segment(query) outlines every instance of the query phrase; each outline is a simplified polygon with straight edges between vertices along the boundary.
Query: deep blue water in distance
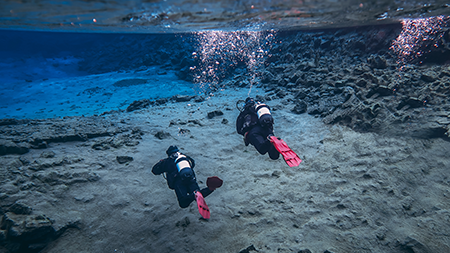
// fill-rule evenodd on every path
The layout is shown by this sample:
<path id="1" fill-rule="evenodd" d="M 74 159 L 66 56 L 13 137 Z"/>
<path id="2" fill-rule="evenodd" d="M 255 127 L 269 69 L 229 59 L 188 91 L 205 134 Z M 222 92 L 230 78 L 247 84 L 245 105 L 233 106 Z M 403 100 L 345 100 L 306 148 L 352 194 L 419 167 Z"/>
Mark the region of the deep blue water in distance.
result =
<path id="1" fill-rule="evenodd" d="M 174 35 L 165 35 L 86 33 L 45 32 L 0 30 L 0 118 L 44 118 L 64 116 L 76 116 L 98 114 L 106 111 L 126 108 L 132 101 L 146 98 L 153 99 L 168 97 L 179 94 L 184 95 L 196 93 L 191 82 L 180 80 L 170 61 L 170 52 L 161 58 L 161 47 L 167 48 L 175 37 Z M 127 80 L 125 86 L 117 81 Z"/>

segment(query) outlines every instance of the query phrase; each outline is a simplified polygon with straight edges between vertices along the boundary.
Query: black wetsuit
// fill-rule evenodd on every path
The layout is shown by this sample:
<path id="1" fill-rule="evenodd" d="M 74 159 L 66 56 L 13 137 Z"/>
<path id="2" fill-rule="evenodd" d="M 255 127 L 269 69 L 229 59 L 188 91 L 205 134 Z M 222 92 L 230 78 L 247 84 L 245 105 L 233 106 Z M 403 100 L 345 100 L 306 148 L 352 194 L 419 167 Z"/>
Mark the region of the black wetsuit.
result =
<path id="1" fill-rule="evenodd" d="M 184 168 L 179 173 L 175 162 L 175 158 L 171 157 L 161 160 L 153 166 L 152 171 L 153 174 L 158 175 L 165 173 L 165 177 L 167 181 L 169 188 L 174 190 L 176 194 L 180 208 L 185 208 L 189 206 L 191 202 L 195 200 L 194 191 L 200 191 L 205 198 L 213 192 L 213 191 L 208 188 L 200 189 L 196 181 L 195 173 L 193 169 L 195 165 L 194 161 L 190 156 L 186 156 L 191 168 Z"/>
<path id="2" fill-rule="evenodd" d="M 255 110 L 254 104 L 250 104 L 245 106 L 243 111 L 239 115 L 236 122 L 236 129 L 239 134 L 243 135 L 246 141 L 254 146 L 260 154 L 264 155 L 264 154 L 268 153 L 270 158 L 274 160 L 278 159 L 280 154 L 279 153 L 268 139 L 268 135 L 273 135 L 273 118 L 269 115 L 262 116 L 268 118 L 262 120 L 258 118 L 257 112 Z M 266 122 L 265 124 L 261 124 L 261 122 Z"/>

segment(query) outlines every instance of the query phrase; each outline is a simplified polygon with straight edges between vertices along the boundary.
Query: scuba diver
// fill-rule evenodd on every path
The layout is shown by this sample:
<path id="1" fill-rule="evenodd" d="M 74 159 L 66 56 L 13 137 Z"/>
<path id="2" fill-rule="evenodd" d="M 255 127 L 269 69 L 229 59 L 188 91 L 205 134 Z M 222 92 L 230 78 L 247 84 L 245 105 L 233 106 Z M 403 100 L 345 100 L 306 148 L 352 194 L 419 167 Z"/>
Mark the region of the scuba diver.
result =
<path id="1" fill-rule="evenodd" d="M 250 143 L 256 148 L 259 153 L 263 155 L 268 153 L 269 157 L 274 160 L 278 159 L 280 154 L 272 144 L 269 137 L 274 135 L 273 130 L 273 124 L 274 122 L 270 112 L 270 107 L 263 103 L 255 101 L 253 98 L 248 97 L 245 101 L 243 109 L 239 115 L 236 122 L 236 128 L 238 133 L 243 135 L 245 144 L 247 147 Z"/>
<path id="2" fill-rule="evenodd" d="M 239 134 L 243 135 L 245 144 L 247 147 L 250 143 L 256 148 L 259 153 L 263 155 L 267 153 L 272 160 L 278 159 L 281 153 L 286 163 L 291 167 L 300 165 L 301 160 L 295 152 L 291 150 L 285 142 L 280 138 L 274 136 L 273 127 L 274 121 L 270 111 L 270 107 L 262 102 L 256 101 L 253 98 L 249 97 L 245 100 L 245 104 L 242 109 L 237 106 L 240 111 L 240 113 L 236 121 L 236 129 Z M 237 104 L 243 101 L 239 100 Z"/>
<path id="3" fill-rule="evenodd" d="M 153 166 L 152 171 L 153 175 L 159 175 L 164 173 L 164 176 L 167 182 L 169 188 L 175 191 L 180 208 L 186 208 L 196 199 L 200 214 L 206 219 L 209 219 L 210 215 L 209 209 L 204 200 L 204 198 L 211 194 L 215 189 L 221 187 L 223 182 L 219 177 L 215 176 L 207 178 L 207 187 L 202 189 L 198 186 L 193 168 L 195 167 L 195 161 L 190 157 L 181 153 L 177 147 L 178 146 L 171 146 L 167 149 L 166 153 L 168 157 L 161 160 Z"/>

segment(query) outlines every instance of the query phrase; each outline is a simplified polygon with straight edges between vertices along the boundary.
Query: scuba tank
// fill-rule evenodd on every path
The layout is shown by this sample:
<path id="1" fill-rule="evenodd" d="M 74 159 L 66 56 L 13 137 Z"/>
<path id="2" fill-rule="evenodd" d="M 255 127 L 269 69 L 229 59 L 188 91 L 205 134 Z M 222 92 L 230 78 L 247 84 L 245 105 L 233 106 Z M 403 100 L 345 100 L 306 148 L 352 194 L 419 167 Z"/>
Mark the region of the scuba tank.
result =
<path id="1" fill-rule="evenodd" d="M 175 162 L 178 172 L 180 172 L 184 169 L 188 168 L 191 169 L 190 163 L 189 162 L 186 156 L 178 152 L 177 153 L 177 157 L 175 158 Z"/>
<path id="2" fill-rule="evenodd" d="M 270 109 L 266 104 L 259 102 L 258 101 L 255 105 L 255 110 L 258 116 L 258 119 L 262 119 L 260 118 L 264 115 L 271 115 L 270 110 Z"/>
<path id="3" fill-rule="evenodd" d="M 178 175 L 180 176 L 181 180 L 186 181 L 195 180 L 195 175 L 192 169 L 191 164 L 186 156 L 178 152 L 175 155 L 175 164 L 178 171 Z"/>
<path id="4" fill-rule="evenodd" d="M 260 123 L 263 127 L 272 126 L 273 124 L 273 119 L 271 115 L 269 106 L 266 105 L 266 104 L 259 102 L 257 102 L 254 107 Z"/>

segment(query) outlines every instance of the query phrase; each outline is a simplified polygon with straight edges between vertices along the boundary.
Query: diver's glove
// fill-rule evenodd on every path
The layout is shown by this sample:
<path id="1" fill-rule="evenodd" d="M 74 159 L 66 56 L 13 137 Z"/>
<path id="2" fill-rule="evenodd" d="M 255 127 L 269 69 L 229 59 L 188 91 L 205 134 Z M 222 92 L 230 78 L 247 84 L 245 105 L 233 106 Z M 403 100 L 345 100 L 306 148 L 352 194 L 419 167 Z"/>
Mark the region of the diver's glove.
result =
<path id="1" fill-rule="evenodd" d="M 215 176 L 212 176 L 214 177 L 208 177 L 206 183 L 208 187 L 211 191 L 213 191 L 217 188 L 221 187 L 223 183 L 223 179 L 222 181 L 219 177 Z"/>
<path id="2" fill-rule="evenodd" d="M 248 136 L 248 132 L 246 132 L 243 137 L 245 145 L 246 146 L 248 146 L 250 142 L 249 143 Z"/>

